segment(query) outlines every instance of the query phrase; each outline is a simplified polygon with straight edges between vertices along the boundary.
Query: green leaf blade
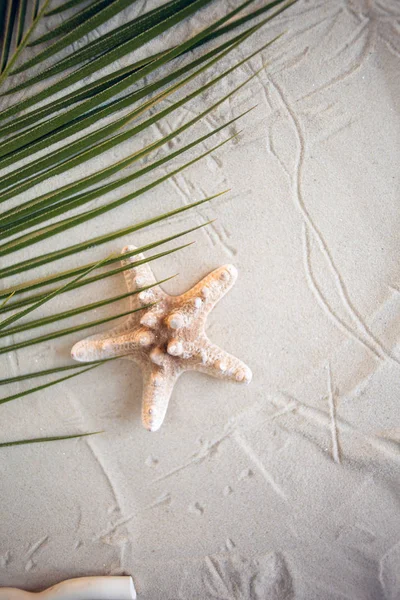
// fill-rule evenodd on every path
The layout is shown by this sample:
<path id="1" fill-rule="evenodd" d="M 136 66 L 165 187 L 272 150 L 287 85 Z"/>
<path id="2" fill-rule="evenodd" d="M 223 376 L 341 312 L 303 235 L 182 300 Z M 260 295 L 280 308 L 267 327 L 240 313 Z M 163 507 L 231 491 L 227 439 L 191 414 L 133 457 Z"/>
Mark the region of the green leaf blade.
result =
<path id="1" fill-rule="evenodd" d="M 29 389 L 6 397 L 0 398 L 0 405 L 5 404 L 20 398 L 24 397 L 42 390 L 73 378 L 91 370 L 97 368 L 101 364 L 95 364 L 95 365 L 85 368 L 78 372 L 55 380 Z"/>
<path id="2" fill-rule="evenodd" d="M 35 46 L 45 42 L 47 42 L 56 38 L 63 34 L 76 30 L 80 25 L 86 23 L 89 19 L 91 17 L 95 15 L 114 2 L 116 0 L 97 0 L 90 4 L 78 13 L 63 21 L 58 26 L 29 43 L 28 46 Z M 92 31 L 96 26 L 95 24 L 88 32 Z M 73 42 L 67 42 L 68 45 Z M 82 34 L 86 36 L 86 33 Z M 79 35 L 78 31 L 77 35 Z"/>
<path id="3" fill-rule="evenodd" d="M 103 433 L 103 431 L 98 431 L 96 432 L 90 432 L 86 433 L 69 435 L 65 435 L 46 437 L 27 439 L 8 442 L 0 442 L 0 448 L 3 448 L 15 446 L 42 443 L 59 441 L 68 440 L 82 438 Z"/>

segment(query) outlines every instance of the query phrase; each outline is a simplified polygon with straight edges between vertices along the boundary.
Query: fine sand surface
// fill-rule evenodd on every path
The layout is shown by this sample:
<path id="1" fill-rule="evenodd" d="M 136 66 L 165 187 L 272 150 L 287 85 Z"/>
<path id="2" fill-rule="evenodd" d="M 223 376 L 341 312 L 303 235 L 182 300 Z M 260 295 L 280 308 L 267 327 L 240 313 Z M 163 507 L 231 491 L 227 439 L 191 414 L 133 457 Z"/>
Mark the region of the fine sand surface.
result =
<path id="1" fill-rule="evenodd" d="M 240 272 L 236 285 L 209 317 L 209 338 L 245 361 L 253 369 L 253 380 L 248 388 L 191 373 L 179 379 L 162 430 L 150 435 L 140 423 L 141 376 L 132 362 L 118 361 L 44 391 L 1 407 L 1 440 L 100 430 L 106 433 L 85 440 L 5 449 L 0 452 L 0 584 L 39 590 L 65 578 L 101 574 L 132 574 L 140 600 L 399 600 L 400 596 L 400 284 L 399 111 L 400 3 L 395 0 L 299 0 L 298 4 L 252 38 L 214 73 L 286 30 L 284 38 L 212 90 L 147 133 L 140 145 L 167 133 L 266 64 L 249 85 L 195 128 L 198 136 L 256 104 L 257 108 L 239 123 L 240 138 L 138 200 L 39 247 L 48 250 L 119 228 L 231 187 L 231 193 L 190 213 L 52 266 L 51 271 L 102 258 L 128 244 L 141 245 L 216 218 L 213 224 L 188 236 L 197 244 L 152 264 L 157 279 L 180 273 L 164 287 L 170 293 L 182 293 L 216 266 L 233 262 Z M 9 376 L 68 363 L 71 345 L 93 330 L 1 356 L 1 375 Z M 42 310 L 43 315 L 125 292 L 121 275 L 61 296 Z M 238 3 L 220 0 L 178 31 L 182 37 Z M 129 142 L 106 156 L 75 170 L 76 177 L 133 151 Z M 82 316 L 62 326 L 123 312 L 128 305 L 124 302 Z M 154 2 L 140 2 L 113 20 L 115 26 Z M 35 190 L 40 193 L 72 179 L 68 173 Z M 1 397 L 26 388 L 22 385 L 1 389 Z M 192 132 L 185 134 L 171 149 L 195 138 Z M 207 142 L 207 148 L 227 137 L 223 132 Z M 39 269 L 24 276 L 33 278 L 47 271 Z M 38 253 L 39 245 L 22 256 Z M 172 45 L 177 33 L 166 38 Z M 21 338 L 6 338 L 7 345 Z"/>

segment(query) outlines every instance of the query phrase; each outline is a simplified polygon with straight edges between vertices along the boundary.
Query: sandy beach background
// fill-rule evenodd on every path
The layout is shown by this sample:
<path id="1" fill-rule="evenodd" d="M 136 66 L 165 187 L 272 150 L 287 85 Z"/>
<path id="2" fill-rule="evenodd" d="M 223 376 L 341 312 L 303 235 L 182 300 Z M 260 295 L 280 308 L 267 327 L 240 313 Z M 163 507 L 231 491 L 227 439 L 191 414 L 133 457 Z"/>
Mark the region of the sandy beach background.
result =
<path id="1" fill-rule="evenodd" d="M 187 237 L 197 244 L 152 264 L 157 279 L 180 273 L 164 287 L 170 293 L 182 293 L 213 268 L 229 262 L 239 269 L 238 283 L 209 317 L 209 338 L 248 363 L 254 373 L 252 384 L 245 388 L 192 373 L 179 379 L 161 432 L 149 434 L 140 423 L 141 376 L 130 361 L 117 361 L 40 393 L 1 407 L 2 440 L 105 429 L 104 434 L 83 440 L 1 450 L 0 462 L 0 584 L 39 589 L 71 576 L 132 573 L 140 600 L 345 600 L 400 600 L 400 519 L 399 498 L 400 436 L 400 298 L 399 111 L 400 3 L 394 0 L 302 0 L 256 34 L 219 67 L 199 78 L 204 82 L 282 31 L 287 32 L 277 43 L 234 73 L 226 82 L 175 113 L 141 138 L 140 146 L 172 130 L 264 65 L 250 84 L 196 127 L 196 134 L 205 133 L 256 104 L 256 108 L 239 123 L 240 138 L 134 202 L 22 254 L 23 258 L 130 224 L 229 188 L 231 193 L 199 209 L 54 265 L 52 270 L 100 259 L 130 243 L 140 245 L 216 218 L 215 223 Z M 0 369 L 10 376 L 68 362 L 71 345 L 93 330 L 2 356 Z M 44 314 L 125 292 L 121 275 L 58 297 Z M 130 153 L 134 148 L 131 142 L 30 192 L 31 197 Z M 183 38 L 238 2 L 219 0 L 178 30 Z M 139 1 L 112 20 L 115 26 L 156 3 Z M 127 305 L 123 302 L 80 317 L 80 323 L 122 311 Z M 207 148 L 235 132 L 234 128 L 207 143 Z M 194 139 L 191 131 L 169 149 Z M 20 385 L 1 390 L 2 396 L 24 388 Z M 163 39 L 173 44 L 176 32 Z M 100 202 L 127 192 L 123 189 Z M 158 42 L 145 51 L 158 51 Z M 9 278 L 4 286 L 21 280 Z M 39 269 L 28 278 L 47 272 Z"/>

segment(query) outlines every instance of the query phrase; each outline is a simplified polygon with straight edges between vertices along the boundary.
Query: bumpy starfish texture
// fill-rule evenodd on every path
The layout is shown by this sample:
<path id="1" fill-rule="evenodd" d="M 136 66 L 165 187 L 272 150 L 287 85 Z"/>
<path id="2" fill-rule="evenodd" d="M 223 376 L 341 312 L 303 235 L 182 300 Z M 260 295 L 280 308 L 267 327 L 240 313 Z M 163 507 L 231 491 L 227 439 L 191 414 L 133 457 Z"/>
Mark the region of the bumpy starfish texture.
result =
<path id="1" fill-rule="evenodd" d="M 146 308 L 132 314 L 120 325 L 105 333 L 92 336 L 73 345 L 72 356 L 75 360 L 86 362 L 123 356 L 137 363 L 142 369 L 144 381 L 142 405 L 142 424 L 150 431 L 157 431 L 162 425 L 175 382 L 184 371 L 191 370 L 203 372 L 215 377 L 246 383 L 250 383 L 252 376 L 251 370 L 241 361 L 211 342 L 205 334 L 206 316 L 234 284 L 237 278 L 237 269 L 232 265 L 225 265 L 213 271 L 190 290 L 180 296 L 170 296 L 158 286 L 148 263 L 123 271 L 128 289 L 133 292 L 145 287 L 153 286 L 131 297 L 131 309 Z M 145 259 L 142 254 L 122 260 L 123 265 Z M 135 246 L 127 246 L 121 252 L 125 253 L 135 250 Z"/>

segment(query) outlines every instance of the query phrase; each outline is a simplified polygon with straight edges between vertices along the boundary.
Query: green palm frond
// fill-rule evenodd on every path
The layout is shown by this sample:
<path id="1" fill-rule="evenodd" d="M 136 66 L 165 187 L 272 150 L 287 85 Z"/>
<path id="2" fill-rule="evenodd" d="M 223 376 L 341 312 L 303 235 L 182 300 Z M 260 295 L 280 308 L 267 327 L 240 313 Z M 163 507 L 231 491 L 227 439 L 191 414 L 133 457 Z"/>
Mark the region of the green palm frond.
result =
<path id="1" fill-rule="evenodd" d="M 15 290 L 13 290 L 9 295 L 5 295 L 7 296 L 1 301 L 0 305 L 0 309 L 3 309 L 7 303 L 11 300 L 15 293 Z"/>
<path id="2" fill-rule="evenodd" d="M 213 196 L 179 208 L 131 226 L 83 241 L 83 242 L 69 246 L 14 264 L 4 269 L 0 270 L 0 277 L 5 277 L 29 270 L 72 255 L 92 247 L 100 245 L 128 234 L 149 227 L 149 226 L 191 209 L 222 195 L 227 192 L 223 191 Z M 149 183 L 149 188 L 154 186 Z"/>
<path id="3" fill-rule="evenodd" d="M 249 110 L 228 122 L 180 149 L 139 170 L 128 176 L 111 183 L 96 188 L 85 193 L 78 193 L 110 176 L 150 153 L 154 148 L 165 144 L 167 139 L 172 139 L 174 135 L 166 136 L 159 142 L 155 143 L 141 151 L 132 154 L 118 162 L 95 173 L 76 181 L 72 184 L 68 184 L 50 193 L 45 194 L 3 213 L 3 218 L 0 219 L 0 232 L 3 239 L 56 216 L 99 197 L 124 185 L 156 169 L 219 132 L 249 112 Z M 200 160 L 213 152 L 235 137 L 237 133 L 199 156 L 194 160 Z"/>
<path id="4" fill-rule="evenodd" d="M 100 366 L 100 363 L 97 363 L 87 368 L 85 368 L 76 373 L 54 380 L 45 384 L 40 385 L 18 393 L 1 398 L 0 399 L 0 405 L 5 404 L 10 402 L 37 392 L 57 384 L 75 377 L 83 373 L 87 372 Z"/>
<path id="5" fill-rule="evenodd" d="M 6 378 L 0 380 L 0 385 L 8 385 L 12 383 L 18 383 L 26 380 L 45 376 L 66 371 L 82 369 L 85 367 L 81 364 L 74 364 L 60 367 L 56 367 L 28 373 L 12 377 Z M 93 361 L 93 363 L 85 363 L 85 366 L 93 364 L 100 364 L 101 361 Z M 106 359 L 105 363 L 108 360 L 115 360 L 114 358 L 112 359 Z"/>
<path id="6" fill-rule="evenodd" d="M 154 286 L 147 286 L 133 292 L 129 292 L 88 304 L 83 305 L 69 310 L 53 314 L 47 317 L 43 317 L 12 327 L 7 328 L 5 331 L 0 331 L 0 338 L 10 335 L 14 335 L 18 333 L 60 321 L 107 305 L 135 295 Z M 172 276 L 156 282 L 157 286 L 170 280 L 176 276 Z M 64 290 L 59 291 L 65 291 L 68 286 L 64 286 Z M 31 309 L 31 310 L 35 310 L 35 306 Z"/>
<path id="7" fill-rule="evenodd" d="M 49 4 L 50 0 L 44 0 L 39 9 L 39 0 L 35 0 L 31 7 L 31 17 L 26 24 L 21 18 L 15 19 L 16 14 L 21 15 L 25 14 L 21 7 L 25 2 L 25 0 L 6 0 L 5 16 L 2 18 L 1 41 L 2 55 L 0 73 L 0 85 L 6 79 L 20 55 L 27 45 L 35 29 L 44 15 Z M 14 35 L 15 41 L 13 52 L 12 49 L 12 39 Z M 17 32 L 13 29 L 17 26 Z"/>
<path id="8" fill-rule="evenodd" d="M 61 272 L 26 283 L 20 285 L 13 288 L 13 292 L 8 295 L 8 290 L 1 293 L 7 296 L 1 306 L 0 313 L 7 312 L 33 303 L 45 297 L 46 293 L 27 297 L 20 301 L 16 301 L 9 305 L 6 305 L 8 301 L 14 294 L 18 294 L 38 288 L 48 284 L 57 282 L 82 272 L 83 267 L 80 267 Z M 149 257 L 145 259 L 132 262 L 129 266 L 122 266 L 117 268 L 85 279 L 70 285 L 68 291 L 120 273 L 129 268 L 133 268 L 151 261 L 161 258 L 192 245 L 195 242 L 190 243 L 176 247 Z M 145 246 L 140 247 L 134 251 L 128 252 L 123 255 L 124 258 L 135 255 L 143 251 L 149 250 L 185 235 L 208 225 L 210 223 L 205 223 L 198 226 Z M 118 257 L 103 261 L 105 265 L 122 260 L 122 255 L 118 255 Z M 85 265 L 86 269 L 94 264 Z M 67 291 L 66 288 L 58 293 Z"/>
<path id="9" fill-rule="evenodd" d="M 140 16 L 135 15 L 135 0 L 92 0 L 82 8 L 82 0 L 3 0 L 0 10 L 0 167 L 3 174 L 0 180 L 0 280 L 15 276 L 24 277 L 27 272 L 83 253 L 87 250 L 164 221 L 217 198 L 223 191 L 116 230 L 90 234 L 92 220 L 137 199 L 185 169 L 217 151 L 239 134 L 231 131 L 240 119 L 245 120 L 248 110 L 184 145 L 179 143 L 182 136 L 259 75 L 258 71 L 226 91 L 230 75 L 276 42 L 280 36 L 274 37 L 239 60 L 233 60 L 234 51 L 270 21 L 291 6 L 297 0 L 273 0 L 254 9 L 255 0 L 243 1 L 210 24 L 184 40 L 152 52 L 146 52 L 146 47 L 208 7 L 217 0 L 168 0 Z M 65 328 L 58 327 L 58 322 L 128 298 L 132 293 L 120 294 L 15 324 L 21 319 L 57 296 L 117 274 L 133 266 L 160 259 L 190 246 L 191 241 L 120 266 L 121 254 L 73 267 L 0 289 L 0 314 L 12 313 L 0 322 L 0 337 L 20 335 L 43 326 L 57 326 L 52 332 L 8 344 L 0 348 L 1 355 L 93 327 L 131 313 L 130 311 Z M 216 101 L 160 139 L 140 145 L 139 149 L 80 178 L 71 177 L 72 169 L 103 155 L 127 142 L 140 141 L 150 128 L 207 91 L 222 84 L 224 91 Z M 73 370 L 71 374 L 0 399 L 2 404 L 42 390 L 98 367 L 105 361 L 98 361 L 84 369 L 79 365 L 65 365 L 0 379 L 0 385 L 11 385 L 30 379 Z M 210 224 L 205 222 L 130 251 L 123 257 L 134 256 L 172 242 Z M 166 172 L 159 172 L 180 156 L 203 145 L 208 139 L 229 131 L 225 139 Z M 87 225 L 84 238 L 72 245 L 62 244 L 63 234 L 83 224 Z M 88 434 L 76 434 L 0 443 L 0 447 L 73 438 Z M 103 197 L 146 176 L 152 178 L 111 200 L 101 202 Z M 200 84 L 196 83 L 227 57 L 233 61 L 229 68 Z M 93 40 L 92 32 L 109 22 L 114 25 Z M 49 181 L 49 191 L 37 194 L 34 186 Z M 124 10 L 130 16 L 120 25 L 112 20 Z M 46 239 L 46 251 L 34 252 L 35 244 Z M 65 179 L 62 186 L 53 184 L 53 178 L 62 175 Z M 2 261 L 18 250 L 19 256 L 7 264 Z M 164 151 L 171 141 L 178 142 L 178 149 Z M 59 20 L 54 27 L 49 26 L 54 17 Z"/>
<path id="10" fill-rule="evenodd" d="M 20 103 L 18 109 L 8 109 L 0 112 L 0 119 L 3 119 L 24 109 L 65 89 L 69 86 L 96 72 L 128 54 L 135 51 L 186 19 L 213 0 L 195 0 L 172 16 L 165 19 L 124 43 L 116 46 L 96 58 L 92 58 L 89 62 L 53 84 Z M 99 94 L 93 99 L 86 101 L 82 107 L 76 107 L 60 117 L 60 121 L 66 122 L 84 112 L 121 92 L 129 86 L 145 77 L 181 54 L 191 49 L 201 41 L 248 5 L 255 0 L 247 0 L 236 9 L 231 11 L 227 15 L 188 40 L 165 52 L 117 84 Z M 27 87 L 47 78 L 47 74 L 45 70 L 40 77 L 25 82 L 22 87 L 15 87 L 5 93 L 9 94 Z M 18 69 L 19 72 L 40 62 L 37 58 L 33 58 Z M 44 61 L 46 50 L 38 56 Z"/>
<path id="11" fill-rule="evenodd" d="M 74 333 L 90 328 L 107 323 L 118 318 L 120 318 L 131 315 L 131 314 L 151 307 L 151 305 L 147 305 L 137 309 L 122 312 L 118 314 L 78 325 L 62 329 L 58 329 L 53 332 L 12 344 L 8 346 L 0 347 L 0 354 L 5 354 L 19 349 L 28 347 L 36 344 L 45 342 Z"/>
<path id="12" fill-rule="evenodd" d="M 101 431 L 94 432 L 79 434 L 69 435 L 65 435 L 46 437 L 27 439 L 0 443 L 0 448 L 4 448 L 14 446 L 31 444 L 38 443 L 68 440 L 86 437 L 99 434 L 105 432 Z"/>
<path id="13" fill-rule="evenodd" d="M 86 0 L 66 0 L 66 1 L 45 13 L 45 16 L 51 16 L 55 14 L 58 14 L 76 6 L 84 2 Z"/>
<path id="14" fill-rule="evenodd" d="M 62 292 L 67 290 L 72 285 L 80 280 L 88 274 L 97 267 L 103 264 L 105 260 L 102 260 L 91 267 L 60 288 L 57 289 L 49 293 L 42 299 L 37 301 L 33 305 L 26 309 L 7 318 L 0 322 L 0 330 L 9 327 L 11 324 L 25 316 L 29 313 L 41 306 L 45 303 L 53 299 L 57 295 Z"/>
<path id="15" fill-rule="evenodd" d="M 99 366 L 103 364 L 123 358 L 123 356 L 119 356 L 90 362 L 83 364 L 77 363 L 60 367 L 55 367 L 38 371 L 27 373 L 12 377 L 0 379 L 0 386 L 9 384 L 14 383 L 18 383 L 26 380 L 45 376 L 66 371 L 75 370 L 84 370 L 88 366 Z"/>

